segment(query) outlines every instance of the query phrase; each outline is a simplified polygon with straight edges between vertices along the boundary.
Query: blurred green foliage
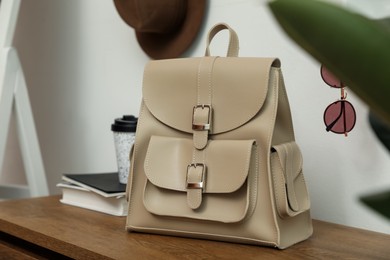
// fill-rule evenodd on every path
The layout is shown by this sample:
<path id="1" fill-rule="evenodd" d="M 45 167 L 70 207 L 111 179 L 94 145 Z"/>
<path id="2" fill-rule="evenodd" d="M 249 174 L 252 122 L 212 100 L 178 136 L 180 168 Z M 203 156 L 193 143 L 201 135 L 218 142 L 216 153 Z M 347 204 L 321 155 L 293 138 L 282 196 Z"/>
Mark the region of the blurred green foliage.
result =
<path id="1" fill-rule="evenodd" d="M 294 41 L 342 80 L 351 89 L 370 107 L 369 121 L 374 131 L 386 147 L 390 150 L 390 37 L 390 19 L 373 20 L 330 3 L 312 0 L 276 0 L 269 3 L 270 8 L 274 16 L 282 28 Z M 384 216 L 390 219 L 390 190 L 362 197 L 361 201 Z"/>

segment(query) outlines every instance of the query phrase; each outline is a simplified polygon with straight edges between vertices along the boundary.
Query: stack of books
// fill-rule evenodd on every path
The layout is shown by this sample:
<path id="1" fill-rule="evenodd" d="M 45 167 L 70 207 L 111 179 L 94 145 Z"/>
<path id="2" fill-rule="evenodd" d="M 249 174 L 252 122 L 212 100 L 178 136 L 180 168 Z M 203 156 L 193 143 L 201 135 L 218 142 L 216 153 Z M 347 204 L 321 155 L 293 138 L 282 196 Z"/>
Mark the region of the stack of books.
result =
<path id="1" fill-rule="evenodd" d="M 126 189 L 126 185 L 119 182 L 117 171 L 112 173 L 102 173 L 80 174 L 63 174 L 62 178 L 62 182 L 56 185 L 62 190 L 62 197 L 60 200 L 62 203 L 101 212 L 117 216 L 127 216 L 127 202 L 125 197 Z"/>

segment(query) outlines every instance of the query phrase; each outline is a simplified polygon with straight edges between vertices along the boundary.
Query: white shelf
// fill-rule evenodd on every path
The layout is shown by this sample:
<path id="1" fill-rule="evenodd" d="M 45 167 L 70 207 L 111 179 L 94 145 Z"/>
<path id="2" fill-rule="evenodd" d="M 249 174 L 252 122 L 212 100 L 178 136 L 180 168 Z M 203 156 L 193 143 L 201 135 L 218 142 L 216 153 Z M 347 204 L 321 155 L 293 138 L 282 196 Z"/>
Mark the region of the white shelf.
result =
<path id="1" fill-rule="evenodd" d="M 30 196 L 30 197 L 45 196 L 49 194 L 42 158 L 30 103 L 24 75 L 16 49 L 12 46 L 12 42 L 14 34 L 21 1 L 19 0 L 2 0 L 0 6 L 0 170 L 3 163 L 10 121 L 14 107 L 18 133 L 18 136 L 25 170 L 28 187 L 24 187 L 12 185 L 0 185 L 0 198 L 16 198 Z"/>

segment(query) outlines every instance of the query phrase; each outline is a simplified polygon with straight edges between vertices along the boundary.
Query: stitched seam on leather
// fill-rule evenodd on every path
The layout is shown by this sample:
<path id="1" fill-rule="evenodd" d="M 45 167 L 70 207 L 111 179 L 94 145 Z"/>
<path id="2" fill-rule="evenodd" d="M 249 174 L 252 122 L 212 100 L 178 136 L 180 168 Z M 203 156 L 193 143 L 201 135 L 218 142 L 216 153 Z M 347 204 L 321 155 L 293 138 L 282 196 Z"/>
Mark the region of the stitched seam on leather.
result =
<path id="1" fill-rule="evenodd" d="M 209 64 L 208 73 L 207 77 L 208 77 L 208 102 L 211 106 L 212 102 L 212 73 L 214 68 L 214 64 L 216 60 L 218 57 L 213 57 L 212 60 L 211 64 Z M 203 62 L 205 58 L 202 58 L 198 66 L 197 79 L 197 105 L 201 105 L 200 95 L 201 87 L 201 70 Z M 203 129 L 204 133 L 202 134 L 198 134 L 205 138 L 201 138 L 201 140 L 198 139 L 200 138 L 194 138 L 194 141 L 195 147 L 202 147 L 202 143 L 198 143 L 205 139 L 206 137 L 206 147 L 207 145 L 208 135 L 210 130 L 206 130 L 205 132 Z M 212 122 L 208 122 L 211 123 L 212 125 Z M 209 112 L 212 113 L 212 111 Z M 192 134 L 195 135 L 195 133 Z M 205 137 L 203 136 L 206 135 Z"/>
<path id="2" fill-rule="evenodd" d="M 288 130 L 291 136 L 290 136 L 292 139 L 293 141 L 295 139 L 295 135 L 293 127 L 292 120 L 291 109 L 288 102 L 287 91 L 284 82 L 284 78 L 282 72 L 280 68 L 274 68 L 278 71 L 279 77 L 279 84 L 282 91 L 279 91 L 279 93 L 281 93 L 282 100 L 286 102 L 284 103 L 287 104 L 288 111 L 289 113 L 289 117 L 291 122 L 288 125 Z"/>
<path id="3" fill-rule="evenodd" d="M 254 213 L 255 206 L 255 202 L 257 202 L 258 194 L 258 181 L 260 172 L 259 165 L 259 150 L 257 144 L 256 146 L 256 159 L 255 160 L 256 166 L 255 165 L 256 172 L 254 173 L 255 177 L 254 175 L 255 182 L 254 180 L 255 185 L 254 190 L 253 211 Z"/>
<path id="4" fill-rule="evenodd" d="M 150 154 L 151 148 L 150 150 L 148 146 L 148 148 L 145 156 L 144 169 L 144 170 L 147 181 L 150 181 L 153 185 L 158 186 L 160 185 L 155 185 L 155 183 L 158 183 L 157 179 L 152 175 L 146 173 L 150 171 Z M 182 187 L 176 186 L 178 187 L 173 187 L 173 188 L 181 191 L 182 189 Z M 151 136 L 149 140 L 149 147 L 152 143 L 151 140 L 153 136 Z"/>
<path id="5" fill-rule="evenodd" d="M 237 35 L 230 27 L 228 28 L 230 33 L 229 41 L 229 45 L 228 52 L 227 56 L 231 57 L 234 56 L 234 57 L 238 56 L 239 48 L 239 40 Z"/>
<path id="6" fill-rule="evenodd" d="M 200 74 L 201 70 L 201 67 L 204 59 L 202 59 L 204 58 L 200 59 L 200 62 L 198 66 L 197 79 L 197 105 L 201 104 L 200 103 L 200 94 L 199 96 L 200 90 L 200 80 L 201 74 L 200 76 L 201 72 Z"/>
<path id="7" fill-rule="evenodd" d="M 143 82 L 142 87 L 143 85 L 142 90 L 146 89 L 145 88 L 144 82 L 145 80 L 148 76 L 147 76 L 149 73 L 149 69 L 148 69 L 150 65 L 150 63 L 149 63 L 147 64 L 146 65 L 144 71 Z M 148 100 L 146 96 L 148 95 L 144 95 L 142 92 L 142 97 L 144 106 L 147 107 L 147 105 L 145 105 L 149 102 L 146 100 Z M 138 123 L 137 124 L 138 126 Z"/>
<path id="8" fill-rule="evenodd" d="M 276 108 L 272 110 L 275 111 L 272 116 L 269 120 L 269 124 L 270 128 L 274 128 L 274 123 L 272 123 L 276 121 L 277 110 L 277 107 Z M 274 84 L 271 86 L 275 93 L 276 89 L 277 91 L 276 80 L 270 79 L 272 78 L 268 76 L 268 80 L 267 84 L 268 86 L 271 81 Z M 267 144 L 270 144 L 272 142 L 271 137 L 273 133 L 273 131 L 268 131 L 267 142 Z M 276 94 L 274 93 L 273 97 L 272 104 L 274 104 L 274 106 L 277 106 L 277 103 L 278 98 Z"/>
<path id="9" fill-rule="evenodd" d="M 244 179 L 244 183 L 245 181 L 245 179 L 247 179 L 249 174 L 250 169 L 251 155 L 253 143 L 252 144 L 249 148 L 246 153 L 246 160 L 244 165 L 242 166 L 247 168 L 242 168 L 240 171 L 240 180 Z M 234 183 L 232 184 L 225 189 L 233 190 L 232 191 L 232 192 L 237 191 L 241 186 L 241 185 L 237 187 L 237 185 L 235 185 Z M 246 178 L 245 177 L 246 175 Z"/>
<path id="10" fill-rule="evenodd" d="M 142 227 L 130 226 L 135 228 L 139 231 L 151 230 L 156 231 L 156 230 L 166 232 L 172 234 L 187 234 L 189 233 L 204 236 L 204 235 L 212 238 L 214 237 L 223 238 L 227 238 L 238 239 L 244 241 L 258 242 L 256 243 L 262 245 L 278 247 L 278 244 L 275 242 L 271 242 L 259 239 L 248 238 L 247 236 L 237 236 L 224 234 L 220 234 L 203 232 L 185 231 L 173 229 L 163 228 L 158 228 Z"/>
<path id="11" fill-rule="evenodd" d="M 269 122 L 270 130 L 272 130 L 275 126 L 276 116 L 277 114 L 277 103 L 278 97 L 279 92 L 277 87 L 277 80 L 273 79 L 269 76 L 271 73 L 271 71 L 269 71 L 268 76 L 268 81 L 266 81 L 267 87 L 271 81 L 273 85 L 268 87 L 272 87 L 273 93 L 273 99 L 271 104 L 274 104 L 276 107 L 274 110 L 273 108 L 274 113 Z M 273 216 L 274 224 L 274 241 L 278 241 L 278 243 L 280 243 L 280 239 L 278 235 L 278 226 L 277 221 Z M 271 144 L 273 131 L 268 131 L 267 142 L 267 148 L 272 146 L 268 144 Z M 270 186 L 270 197 L 272 198 L 273 197 L 272 192 L 271 193 L 272 189 Z M 271 205 L 273 204 L 273 200 L 271 199 Z M 273 74 L 275 79 L 276 75 L 277 74 Z M 267 150 L 267 154 L 271 153 Z M 267 167 L 267 171 L 271 169 Z M 268 159 L 268 164 L 270 163 Z M 277 92 L 278 92 L 278 93 L 274 93 Z"/>
<path id="12" fill-rule="evenodd" d="M 218 57 L 212 57 L 213 60 L 212 61 L 209 67 L 208 73 L 207 77 L 208 77 L 209 98 L 209 104 L 212 104 L 212 74 L 214 67 L 215 62 Z M 201 87 L 201 70 L 203 62 L 205 58 L 201 58 L 198 66 L 197 75 L 197 105 L 201 105 L 200 95 L 199 95 Z"/>
<path id="13" fill-rule="evenodd" d="M 256 143 L 257 142 L 254 142 L 251 148 L 255 154 L 254 157 L 255 162 L 255 167 L 254 172 L 251 172 L 247 179 L 248 181 L 248 188 L 250 192 L 250 198 L 248 212 L 246 217 L 244 218 L 248 218 L 253 215 L 255 209 L 256 201 L 257 203 L 258 179 L 259 170 L 258 163 L 258 147 Z"/>
<path id="14" fill-rule="evenodd" d="M 286 195 L 282 186 L 281 184 L 282 196 L 281 198 L 279 192 L 278 183 L 276 177 L 276 173 L 278 169 L 274 168 L 276 167 L 275 163 L 271 163 L 271 173 L 273 178 L 275 190 L 276 205 L 278 210 L 279 215 L 283 218 L 284 217 L 282 212 L 281 203 L 283 203 L 283 196 L 287 196 Z M 274 161 L 278 162 L 278 160 L 276 159 L 272 161 Z M 278 155 L 275 156 L 279 157 Z M 279 166 L 278 168 L 280 168 Z"/>
<path id="15" fill-rule="evenodd" d="M 296 146 L 298 150 L 299 154 L 299 159 L 300 157 L 298 171 L 300 171 L 303 175 L 303 162 L 302 153 L 297 144 L 294 142 L 294 143 Z M 300 172 L 297 176 L 297 179 L 298 177 L 300 174 Z"/>
<path id="16" fill-rule="evenodd" d="M 310 209 L 310 204 L 311 204 L 310 200 L 309 191 L 306 184 L 305 178 L 303 173 L 303 169 L 301 173 L 302 174 L 298 174 L 301 175 L 301 181 L 302 181 L 305 188 L 306 194 L 306 208 L 302 210 L 305 211 L 306 211 Z"/>
<path id="17" fill-rule="evenodd" d="M 134 191 L 133 184 L 135 180 L 134 180 L 136 176 L 135 175 L 135 171 L 133 171 L 133 175 L 131 177 L 131 187 L 128 188 L 130 189 L 129 200 L 128 215 L 130 216 L 132 212 L 132 208 L 134 197 L 133 195 Z M 138 144 L 140 144 L 136 142 L 134 145 L 134 162 L 132 162 L 134 168 L 135 170 L 136 165 L 135 163 L 137 154 L 138 152 Z M 145 102 L 142 102 L 141 110 L 139 115 L 139 119 L 143 118 L 144 113 L 146 106 Z M 139 120 L 139 122 L 137 126 L 138 129 L 142 129 L 143 121 L 144 120 Z M 128 217 L 126 222 L 130 221 Z"/>
<path id="18" fill-rule="evenodd" d="M 187 191 L 187 202 L 190 207 L 190 208 L 195 209 L 199 207 L 200 206 L 199 202 L 201 199 L 201 192 L 198 191 L 190 192 L 192 194 L 188 194 L 189 191 Z M 195 196 L 194 200 L 190 198 L 192 197 Z"/>
<path id="19" fill-rule="evenodd" d="M 156 184 L 153 184 L 157 182 L 155 178 L 146 172 L 150 171 L 150 163 L 149 165 L 150 159 L 149 161 L 150 155 L 150 150 L 148 146 L 148 148 L 145 156 L 145 160 L 144 167 L 145 175 L 148 181 L 149 181 L 154 185 Z M 152 135 L 149 140 L 149 144 L 151 144 Z M 179 186 L 178 189 L 180 188 Z"/>
<path id="20" fill-rule="evenodd" d="M 303 177 L 302 171 L 298 176 L 297 178 L 299 178 L 301 183 L 302 183 L 304 189 L 305 195 L 305 197 L 303 198 L 299 212 L 300 213 L 304 212 L 310 209 L 310 202 L 307 188 L 304 179 L 304 175 Z"/>
<path id="21" fill-rule="evenodd" d="M 278 190 L 276 186 L 277 186 L 276 178 L 275 174 L 276 176 L 275 162 L 272 162 L 276 160 L 272 158 L 275 157 L 271 155 L 270 162 L 271 160 L 270 166 L 271 164 L 271 171 L 273 179 L 273 184 L 275 188 L 275 197 L 277 202 L 279 201 L 279 194 Z M 279 203 L 277 203 L 278 210 L 279 210 Z"/>
<path id="22" fill-rule="evenodd" d="M 241 172 L 242 172 L 241 176 L 245 176 L 246 175 L 248 180 L 249 177 L 250 167 L 251 156 L 253 143 L 252 144 L 247 151 L 246 160 L 246 162 L 244 166 L 242 167 L 246 167 L 248 168 L 247 171 L 243 171 L 246 169 L 242 169 Z M 232 186 L 233 188 L 235 187 L 233 186 Z"/>
<path id="23" fill-rule="evenodd" d="M 293 178 L 295 174 L 294 171 L 293 173 L 294 167 L 293 168 L 294 164 L 294 150 L 291 143 L 288 143 L 287 145 L 289 148 L 291 152 L 291 166 L 290 164 L 292 171 L 291 169 L 291 174 L 294 174 L 294 175 L 290 177 Z M 292 188 L 294 189 L 293 191 L 294 195 L 294 198 L 293 198 L 298 208 L 297 211 L 299 211 L 299 202 L 297 200 L 296 194 L 295 192 L 294 181 L 295 178 L 291 180 L 292 184 Z"/>
<path id="24" fill-rule="evenodd" d="M 213 90 L 212 73 L 214 69 L 214 65 L 217 58 L 218 58 L 220 57 L 215 57 L 212 62 L 211 67 L 209 71 L 209 77 L 208 75 L 209 81 L 209 102 L 211 106 L 212 104 Z"/>
<path id="25" fill-rule="evenodd" d="M 195 150 L 196 150 L 194 147 L 192 154 L 192 162 L 190 163 L 195 163 Z"/>
<path id="26" fill-rule="evenodd" d="M 292 186 L 288 184 L 292 182 L 291 178 L 294 176 L 288 176 L 291 175 L 293 168 L 293 149 L 291 149 L 291 144 L 289 143 L 287 143 L 282 146 L 285 153 L 286 153 L 285 168 L 285 175 L 287 187 L 287 199 L 289 203 L 289 207 L 295 212 L 295 211 L 296 210 L 292 209 L 291 204 L 292 202 L 299 206 L 299 204 L 297 200 L 296 199 L 295 191 L 293 190 L 289 190 L 295 188 Z M 289 155 L 291 163 L 289 172 L 287 164 L 288 162 L 287 158 Z"/>

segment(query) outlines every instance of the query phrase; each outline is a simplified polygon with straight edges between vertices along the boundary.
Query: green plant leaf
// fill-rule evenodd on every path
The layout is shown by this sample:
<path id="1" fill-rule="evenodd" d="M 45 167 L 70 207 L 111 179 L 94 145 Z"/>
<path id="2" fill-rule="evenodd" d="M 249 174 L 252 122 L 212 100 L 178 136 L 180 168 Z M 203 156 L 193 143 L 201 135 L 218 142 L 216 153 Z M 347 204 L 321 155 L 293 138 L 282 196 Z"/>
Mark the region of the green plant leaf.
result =
<path id="1" fill-rule="evenodd" d="M 382 215 L 390 219 L 390 191 L 383 191 L 385 192 L 381 192 L 361 197 L 360 200 L 362 202 Z"/>
<path id="2" fill-rule="evenodd" d="M 390 35 L 389 28 L 383 25 L 387 22 L 373 20 L 331 4 L 312 0 L 278 0 L 268 3 L 275 17 L 281 26 L 292 39 L 346 83 L 357 95 L 368 104 L 374 112 L 390 123 Z"/>
<path id="3" fill-rule="evenodd" d="M 389 152 L 390 150 L 390 124 L 386 123 L 380 118 L 377 117 L 376 114 L 371 111 L 370 110 L 368 117 L 370 125 L 374 132 L 377 136 L 378 138 L 388 150 Z M 390 203 L 389 206 L 390 208 Z"/>
<path id="4" fill-rule="evenodd" d="M 383 120 L 377 116 L 374 112 L 370 110 L 369 115 L 369 122 L 371 127 L 374 131 L 378 138 L 388 150 L 390 153 L 390 123 Z M 385 18 L 383 19 L 377 20 L 387 28 L 389 33 L 390 33 L 390 18 Z"/>

